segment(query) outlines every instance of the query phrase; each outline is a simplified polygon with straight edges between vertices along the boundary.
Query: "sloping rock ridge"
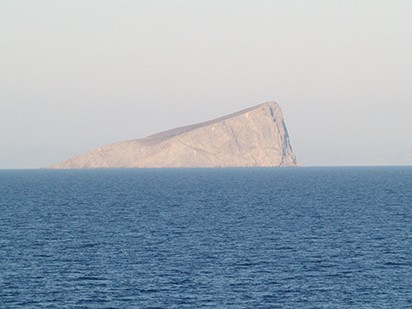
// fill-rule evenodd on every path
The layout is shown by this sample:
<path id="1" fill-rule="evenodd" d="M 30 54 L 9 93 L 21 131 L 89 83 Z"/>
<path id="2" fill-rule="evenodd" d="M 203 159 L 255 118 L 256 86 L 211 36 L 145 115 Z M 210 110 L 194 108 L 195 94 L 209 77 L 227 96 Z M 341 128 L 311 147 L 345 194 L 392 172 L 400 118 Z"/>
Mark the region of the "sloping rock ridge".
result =
<path id="1" fill-rule="evenodd" d="M 261 167 L 296 166 L 297 162 L 290 143 L 288 133 L 281 109 L 276 102 L 267 102 L 217 119 L 193 125 L 177 128 L 139 139 L 119 142 L 107 145 L 57 164 L 47 167 L 57 169 L 100 168 L 151 168 L 240 167 Z"/>

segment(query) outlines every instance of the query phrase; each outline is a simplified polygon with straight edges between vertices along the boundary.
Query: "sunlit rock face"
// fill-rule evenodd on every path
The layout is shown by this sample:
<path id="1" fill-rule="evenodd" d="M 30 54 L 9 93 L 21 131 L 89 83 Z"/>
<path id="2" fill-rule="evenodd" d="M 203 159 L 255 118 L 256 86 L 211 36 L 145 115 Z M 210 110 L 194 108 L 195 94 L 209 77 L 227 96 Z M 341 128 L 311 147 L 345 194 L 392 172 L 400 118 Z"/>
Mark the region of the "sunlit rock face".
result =
<path id="1" fill-rule="evenodd" d="M 178 128 L 159 133 L 145 138 L 120 142 L 107 145 L 57 164 L 49 166 L 49 168 L 62 169 L 87 168 L 153 168 L 186 167 L 262 167 L 293 166 L 297 165 L 296 157 L 293 153 L 288 134 L 281 109 L 276 102 L 268 102 L 217 119 L 197 124 Z"/>

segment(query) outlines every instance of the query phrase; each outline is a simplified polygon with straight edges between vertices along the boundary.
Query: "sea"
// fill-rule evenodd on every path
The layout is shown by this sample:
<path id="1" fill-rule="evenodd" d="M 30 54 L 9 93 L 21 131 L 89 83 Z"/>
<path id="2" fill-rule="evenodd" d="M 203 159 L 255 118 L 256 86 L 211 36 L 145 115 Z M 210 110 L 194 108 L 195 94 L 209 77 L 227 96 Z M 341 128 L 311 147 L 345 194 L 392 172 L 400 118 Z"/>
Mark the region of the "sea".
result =
<path id="1" fill-rule="evenodd" d="M 294 168 L 146 169 L 59 170 L 0 170 L 0 308 L 412 308 L 412 167 L 300 167 Z"/>

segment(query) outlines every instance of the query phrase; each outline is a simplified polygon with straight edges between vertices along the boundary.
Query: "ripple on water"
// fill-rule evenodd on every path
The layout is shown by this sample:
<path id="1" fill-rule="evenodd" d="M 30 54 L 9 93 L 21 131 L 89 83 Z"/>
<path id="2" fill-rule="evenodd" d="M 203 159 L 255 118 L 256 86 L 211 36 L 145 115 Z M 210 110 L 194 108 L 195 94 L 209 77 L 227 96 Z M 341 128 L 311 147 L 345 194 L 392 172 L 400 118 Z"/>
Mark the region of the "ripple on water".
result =
<path id="1" fill-rule="evenodd" d="M 38 307 L 43 308 L 111 308 L 128 307 L 151 308 L 191 308 L 195 307 L 228 308 L 368 308 L 408 308 L 412 306 L 411 288 L 412 284 L 412 168 L 321 168 L 170 170 L 29 171 L 0 171 L 0 308 Z"/>

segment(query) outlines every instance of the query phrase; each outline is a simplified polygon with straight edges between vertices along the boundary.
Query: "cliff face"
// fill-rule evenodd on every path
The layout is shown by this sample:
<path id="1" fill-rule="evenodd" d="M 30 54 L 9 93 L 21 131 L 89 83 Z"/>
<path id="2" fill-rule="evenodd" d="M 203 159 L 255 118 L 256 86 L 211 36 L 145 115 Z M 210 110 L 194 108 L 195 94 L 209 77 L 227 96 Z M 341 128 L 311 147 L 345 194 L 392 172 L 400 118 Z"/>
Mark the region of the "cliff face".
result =
<path id="1" fill-rule="evenodd" d="M 69 159 L 63 162 L 49 166 L 49 168 L 61 169 L 82 168 L 123 168 L 174 167 L 209 167 L 296 166 L 297 162 L 291 146 L 281 110 L 278 104 L 274 102 L 268 102 L 227 116 L 206 122 L 174 129 L 156 134 L 142 139 L 133 140 L 110 144 L 84 154 Z"/>

